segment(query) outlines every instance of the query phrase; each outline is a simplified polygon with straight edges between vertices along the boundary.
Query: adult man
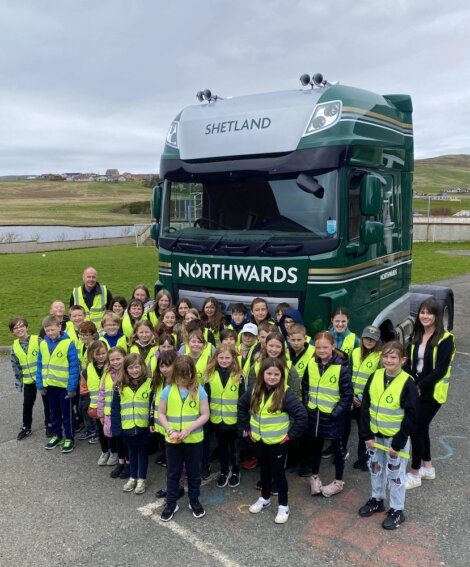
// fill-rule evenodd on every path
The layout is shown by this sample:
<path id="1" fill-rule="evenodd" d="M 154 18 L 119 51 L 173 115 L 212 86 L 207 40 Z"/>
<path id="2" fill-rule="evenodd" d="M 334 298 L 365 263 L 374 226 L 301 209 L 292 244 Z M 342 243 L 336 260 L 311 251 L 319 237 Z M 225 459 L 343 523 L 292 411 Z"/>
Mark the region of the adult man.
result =
<path id="1" fill-rule="evenodd" d="M 83 273 L 83 284 L 79 287 L 74 288 L 70 300 L 70 306 L 75 305 L 80 305 L 86 310 L 86 318 L 99 326 L 105 311 L 111 308 L 112 299 L 112 295 L 105 285 L 101 285 L 97 280 L 97 271 L 91 266 L 85 269 Z"/>

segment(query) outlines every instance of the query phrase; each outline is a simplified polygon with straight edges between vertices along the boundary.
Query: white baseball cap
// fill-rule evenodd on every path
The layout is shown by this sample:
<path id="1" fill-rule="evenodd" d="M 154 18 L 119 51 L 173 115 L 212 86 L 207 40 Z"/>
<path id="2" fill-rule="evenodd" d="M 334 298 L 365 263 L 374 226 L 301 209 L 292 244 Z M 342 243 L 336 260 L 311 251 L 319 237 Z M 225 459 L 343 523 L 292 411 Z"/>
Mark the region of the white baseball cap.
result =
<path id="1" fill-rule="evenodd" d="M 254 335 L 254 336 L 258 336 L 258 326 L 253 323 L 246 323 L 243 327 L 241 331 L 241 333 L 250 333 Z"/>

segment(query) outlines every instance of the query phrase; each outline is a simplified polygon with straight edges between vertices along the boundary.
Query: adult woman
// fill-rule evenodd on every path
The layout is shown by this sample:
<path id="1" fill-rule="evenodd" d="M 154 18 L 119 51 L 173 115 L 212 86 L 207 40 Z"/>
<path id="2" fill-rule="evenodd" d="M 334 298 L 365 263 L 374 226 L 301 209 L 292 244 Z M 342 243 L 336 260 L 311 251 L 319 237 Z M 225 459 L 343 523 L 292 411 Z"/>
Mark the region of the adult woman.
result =
<path id="1" fill-rule="evenodd" d="M 417 422 L 415 433 L 411 435 L 412 447 L 412 458 L 411 469 L 406 478 L 406 488 L 411 489 L 421 486 L 421 479 L 435 479 L 435 471 L 431 461 L 429 427 L 432 420 L 446 400 L 452 360 L 455 352 L 454 335 L 444 330 L 442 311 L 438 302 L 432 297 L 422 302 L 419 308 L 408 353 L 408 359 L 403 369 L 414 377 L 420 396 Z"/>

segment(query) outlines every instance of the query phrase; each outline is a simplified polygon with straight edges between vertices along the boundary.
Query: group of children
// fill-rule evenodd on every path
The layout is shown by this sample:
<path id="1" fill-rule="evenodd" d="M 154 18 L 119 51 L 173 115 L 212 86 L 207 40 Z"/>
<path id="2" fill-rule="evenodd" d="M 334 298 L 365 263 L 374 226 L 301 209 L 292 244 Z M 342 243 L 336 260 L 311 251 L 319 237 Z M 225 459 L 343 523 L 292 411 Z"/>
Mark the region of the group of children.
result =
<path id="1" fill-rule="evenodd" d="M 167 498 L 160 520 L 169 522 L 175 513 L 187 479 L 190 508 L 197 519 L 206 514 L 199 499 L 201 480 L 210 476 L 211 442 L 215 440 L 221 470 L 215 482 L 219 488 L 239 486 L 241 468 L 260 468 L 259 497 L 248 509 L 256 514 L 271 504 L 271 494 L 279 495 L 275 523 L 286 523 L 290 512 L 285 467 L 297 467 L 300 476 L 310 476 L 310 494 L 328 497 L 341 493 L 352 419 L 358 423 L 356 470 L 371 471 L 372 497 L 358 512 L 365 517 L 384 510 L 385 487 L 390 488 L 390 508 L 382 524 L 385 529 L 395 529 L 404 519 L 405 478 L 410 436 L 414 425 L 418 393 L 414 381 L 402 368 L 406 358 L 402 345 L 395 341 L 382 345 L 378 328 L 367 326 L 360 337 L 349 330 L 349 315 L 343 307 L 333 312 L 330 328 L 309 337 L 299 311 L 280 303 L 272 320 L 265 299 L 254 298 L 249 309 L 242 303 L 234 304 L 228 322 L 216 299 L 208 296 L 199 312 L 188 299 L 180 298 L 174 306 L 170 292 L 161 289 L 153 303 L 146 286 L 136 286 L 129 303 L 122 297 L 113 298 L 112 310 L 105 312 L 100 328 L 85 319 L 85 309 L 73 304 L 68 321 L 62 301 L 52 302 L 50 314 L 44 318 L 40 336 L 28 334 L 28 323 L 22 316 L 10 320 L 10 329 L 15 338 L 11 353 L 16 387 L 24 391 L 23 424 L 17 439 L 23 439 L 31 434 L 32 412 L 37 390 L 42 394 L 48 451 L 60 446 L 63 454 L 73 451 L 76 439 L 101 444 L 98 466 L 112 465 L 111 477 L 125 479 L 124 492 L 145 493 L 150 445 L 159 452 L 156 462 L 167 469 L 167 483 L 155 495 Z M 319 476 L 322 457 L 333 456 L 335 474 L 331 482 L 324 484 Z"/>

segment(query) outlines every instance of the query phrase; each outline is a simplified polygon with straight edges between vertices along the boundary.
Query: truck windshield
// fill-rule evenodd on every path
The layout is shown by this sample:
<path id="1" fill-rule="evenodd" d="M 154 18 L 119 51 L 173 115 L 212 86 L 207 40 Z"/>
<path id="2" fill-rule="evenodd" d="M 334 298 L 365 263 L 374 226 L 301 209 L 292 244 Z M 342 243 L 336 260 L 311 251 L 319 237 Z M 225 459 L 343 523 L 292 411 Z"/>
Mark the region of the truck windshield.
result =
<path id="1" fill-rule="evenodd" d="M 301 188 L 297 182 L 297 174 L 286 177 L 252 177 L 232 179 L 225 174 L 219 178 L 212 178 L 195 183 L 167 181 L 166 186 L 162 233 L 168 237 L 194 237 L 202 233 L 208 236 L 212 233 L 222 234 L 226 231 L 236 233 L 238 237 L 250 234 L 253 238 L 256 233 L 269 233 L 275 236 L 315 239 L 326 239 L 337 238 L 338 171 L 334 170 L 326 173 L 303 172 L 312 179 L 313 187 L 320 187 L 320 191 L 311 191 Z"/>

